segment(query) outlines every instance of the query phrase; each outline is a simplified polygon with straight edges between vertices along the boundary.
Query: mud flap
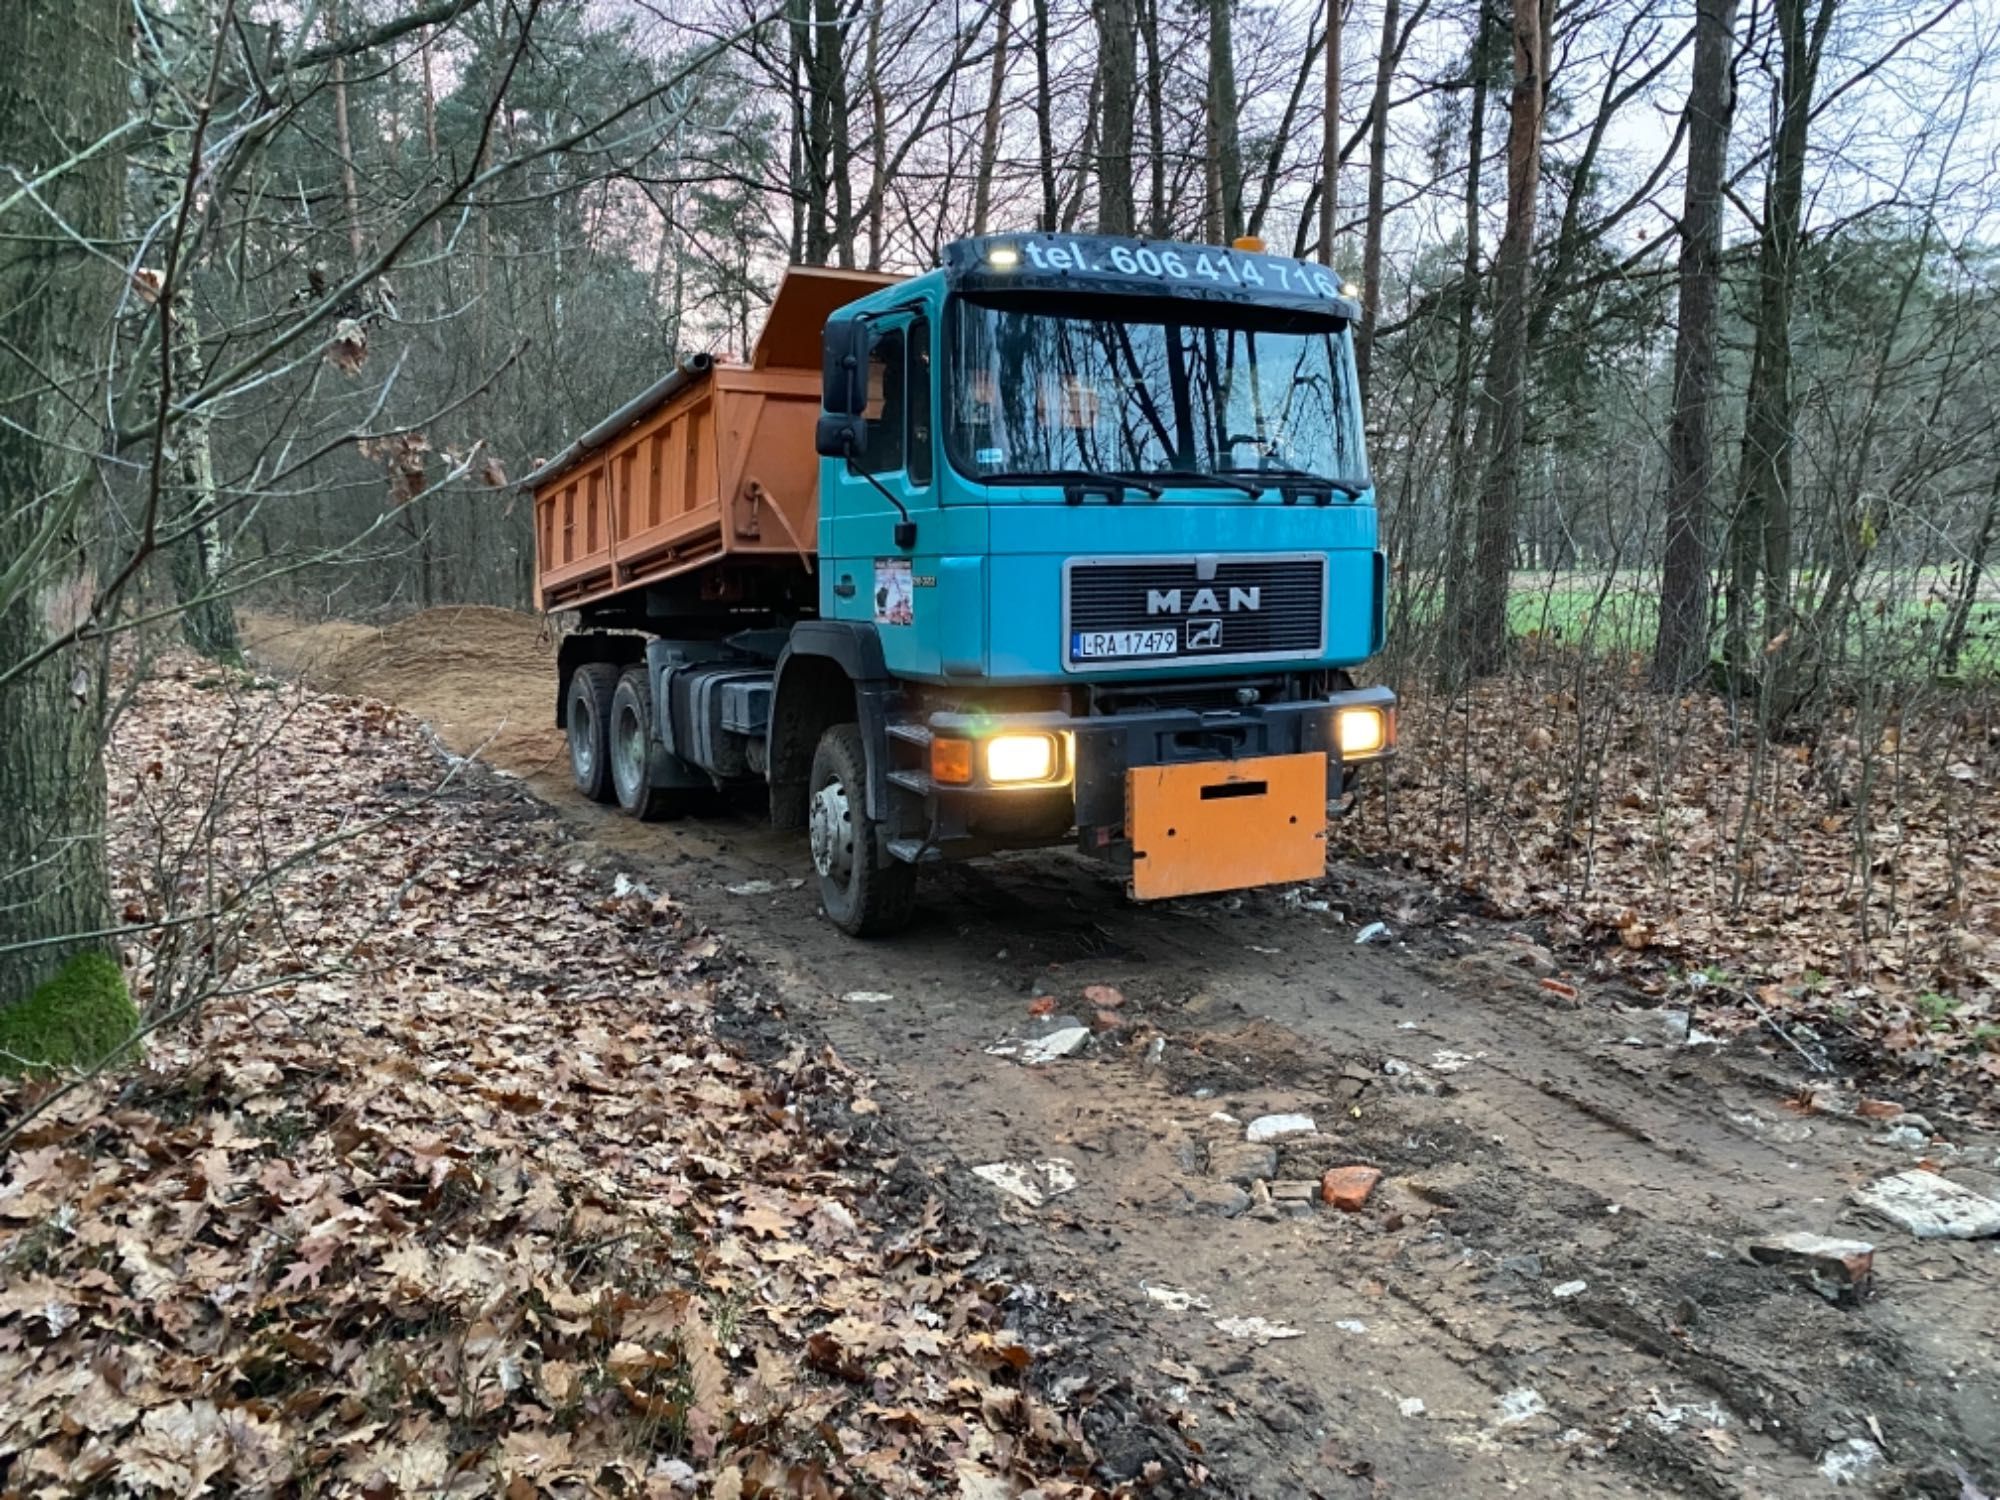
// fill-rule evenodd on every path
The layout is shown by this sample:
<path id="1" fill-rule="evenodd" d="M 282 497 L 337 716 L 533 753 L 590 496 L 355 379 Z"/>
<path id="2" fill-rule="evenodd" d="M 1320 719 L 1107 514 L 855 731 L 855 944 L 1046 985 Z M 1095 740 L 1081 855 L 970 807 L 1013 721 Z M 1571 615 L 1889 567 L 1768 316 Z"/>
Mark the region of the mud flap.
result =
<path id="1" fill-rule="evenodd" d="M 1324 753 L 1305 753 L 1226 761 L 1140 767 L 1128 771 L 1126 828 L 1134 853 L 1129 892 L 1135 899 L 1150 900 L 1319 878 L 1325 871 L 1328 760 Z"/>

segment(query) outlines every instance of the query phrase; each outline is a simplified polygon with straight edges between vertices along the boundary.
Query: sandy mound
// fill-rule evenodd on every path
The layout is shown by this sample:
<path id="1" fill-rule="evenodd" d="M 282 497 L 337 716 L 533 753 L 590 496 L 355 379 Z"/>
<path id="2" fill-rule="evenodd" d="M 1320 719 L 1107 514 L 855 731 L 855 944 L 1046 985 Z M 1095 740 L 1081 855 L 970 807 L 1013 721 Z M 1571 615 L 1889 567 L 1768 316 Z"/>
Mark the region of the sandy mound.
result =
<path id="1" fill-rule="evenodd" d="M 551 770 L 567 775 L 561 732 L 554 727 L 555 649 L 539 616 L 486 606 L 467 605 L 427 610 L 378 629 L 335 620 L 311 625 L 272 616 L 249 616 L 243 623 L 254 654 L 279 669 L 296 672 L 329 691 L 393 702 L 429 722 L 445 745 L 458 754 L 479 753 L 483 759 L 527 777 Z"/>

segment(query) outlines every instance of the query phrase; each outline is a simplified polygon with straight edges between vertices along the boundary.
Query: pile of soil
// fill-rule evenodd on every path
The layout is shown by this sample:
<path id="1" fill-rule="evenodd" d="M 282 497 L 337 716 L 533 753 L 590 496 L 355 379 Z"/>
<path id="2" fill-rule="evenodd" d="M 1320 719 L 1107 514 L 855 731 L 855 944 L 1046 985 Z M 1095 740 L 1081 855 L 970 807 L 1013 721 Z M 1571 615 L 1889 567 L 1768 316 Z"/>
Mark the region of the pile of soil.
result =
<path id="1" fill-rule="evenodd" d="M 487 606 L 465 605 L 423 611 L 379 628 L 338 621 L 309 624 L 282 616 L 246 615 L 242 623 L 253 655 L 268 666 L 301 675 L 328 691 L 396 703 L 427 721 L 444 745 L 456 754 L 472 754 L 523 777 L 567 776 L 562 734 L 554 725 L 555 647 L 541 616 Z"/>

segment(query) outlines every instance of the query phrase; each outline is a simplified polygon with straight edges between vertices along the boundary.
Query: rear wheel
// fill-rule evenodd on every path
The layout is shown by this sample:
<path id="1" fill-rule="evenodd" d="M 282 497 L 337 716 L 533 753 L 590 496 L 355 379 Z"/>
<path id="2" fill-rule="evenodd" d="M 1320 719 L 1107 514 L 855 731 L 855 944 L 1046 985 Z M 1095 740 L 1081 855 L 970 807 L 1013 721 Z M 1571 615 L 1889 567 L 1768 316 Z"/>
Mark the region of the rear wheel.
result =
<path id="1" fill-rule="evenodd" d="M 607 734 L 618 677 L 618 668 L 611 663 L 591 662 L 578 667 L 571 678 L 567 692 L 565 717 L 574 784 L 583 795 L 602 804 L 616 800 L 610 771 Z"/>
<path id="2" fill-rule="evenodd" d="M 652 784 L 653 728 L 650 678 L 646 667 L 638 666 L 627 668 L 617 680 L 609 716 L 609 760 L 616 801 L 625 814 L 644 821 L 678 813 L 689 793 L 682 789 L 657 787 Z"/>
<path id="3" fill-rule="evenodd" d="M 912 916 L 918 871 L 914 865 L 896 861 L 885 852 L 882 826 L 866 814 L 866 756 L 858 725 L 844 724 L 826 729 L 817 746 L 809 779 L 808 824 L 822 902 L 830 919 L 847 934 L 861 937 L 885 935 L 904 927 Z"/>

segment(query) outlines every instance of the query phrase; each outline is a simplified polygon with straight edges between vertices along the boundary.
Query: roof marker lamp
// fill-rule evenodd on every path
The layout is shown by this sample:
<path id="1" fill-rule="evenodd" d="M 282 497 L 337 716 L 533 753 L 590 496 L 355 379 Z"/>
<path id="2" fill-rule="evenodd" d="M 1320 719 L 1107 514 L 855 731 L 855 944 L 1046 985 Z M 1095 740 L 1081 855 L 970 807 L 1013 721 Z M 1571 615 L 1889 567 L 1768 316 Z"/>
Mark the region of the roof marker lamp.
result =
<path id="1" fill-rule="evenodd" d="M 987 262 L 992 268 L 1000 270 L 1010 270 L 1018 266 L 1020 259 L 1020 251 L 1012 245 L 997 245 L 988 250 L 986 258 Z"/>
<path id="2" fill-rule="evenodd" d="M 1359 289 L 1353 282 L 1344 282 L 1341 287 L 1341 295 L 1350 299 L 1357 298 L 1359 294 Z"/>

